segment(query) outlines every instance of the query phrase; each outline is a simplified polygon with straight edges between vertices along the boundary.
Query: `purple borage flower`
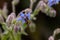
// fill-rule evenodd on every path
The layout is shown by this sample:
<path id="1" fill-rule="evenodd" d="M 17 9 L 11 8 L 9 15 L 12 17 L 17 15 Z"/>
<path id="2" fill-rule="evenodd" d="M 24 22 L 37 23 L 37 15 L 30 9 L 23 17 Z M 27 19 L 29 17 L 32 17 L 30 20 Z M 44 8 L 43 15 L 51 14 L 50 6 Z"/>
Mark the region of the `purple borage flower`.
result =
<path id="1" fill-rule="evenodd" d="M 29 11 L 26 15 L 26 16 L 28 19 L 29 21 L 30 19 L 30 17 L 31 13 Z"/>
<path id="2" fill-rule="evenodd" d="M 25 14 L 24 12 L 20 12 L 19 16 L 20 15 L 21 16 L 17 18 L 18 21 L 22 21 L 22 23 L 23 23 L 27 22 L 24 20 L 27 18 L 29 21 L 30 19 L 30 12 L 29 12 Z"/>
<path id="3" fill-rule="evenodd" d="M 48 0 L 48 6 L 50 6 L 50 7 L 55 4 L 58 4 L 60 0 Z"/>

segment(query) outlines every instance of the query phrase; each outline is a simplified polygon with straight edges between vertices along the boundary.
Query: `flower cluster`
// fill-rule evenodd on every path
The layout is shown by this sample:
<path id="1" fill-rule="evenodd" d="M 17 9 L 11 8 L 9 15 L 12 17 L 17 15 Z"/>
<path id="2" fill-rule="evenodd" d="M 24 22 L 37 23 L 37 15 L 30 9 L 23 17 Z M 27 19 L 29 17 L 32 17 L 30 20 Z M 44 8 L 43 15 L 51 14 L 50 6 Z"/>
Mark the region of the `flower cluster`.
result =
<path id="1" fill-rule="evenodd" d="M 20 12 L 20 14 L 18 15 L 20 15 L 17 19 L 17 21 L 20 21 L 21 19 L 22 23 L 23 23 L 27 22 L 24 20 L 30 20 L 31 13 L 30 12 L 24 13 L 25 12 Z"/>
<path id="2" fill-rule="evenodd" d="M 32 10 L 29 8 L 28 8 L 24 10 L 19 13 L 17 18 L 16 19 L 17 21 L 21 21 L 22 25 L 26 24 L 29 25 L 30 30 L 32 30 L 32 31 L 35 30 L 35 24 L 31 21 L 31 17 L 32 13 L 31 15 Z M 31 24 L 32 24 L 32 25 L 31 26 Z M 25 28 L 24 27 L 24 29 L 25 29 Z M 34 29 L 32 29 L 32 28 L 33 28 Z"/>
<path id="3" fill-rule="evenodd" d="M 25 32 L 25 30 L 28 27 L 29 27 L 31 32 L 34 32 L 36 27 L 35 27 L 36 25 L 33 23 L 32 19 L 34 19 L 34 20 L 37 19 L 35 17 L 38 14 L 39 11 L 41 11 L 44 12 L 47 16 L 50 16 L 50 17 L 56 17 L 56 11 L 51 6 L 55 4 L 58 4 L 60 0 L 41 0 L 38 3 L 34 11 L 32 11 L 33 3 L 35 3 L 37 0 L 30 0 L 30 8 L 27 8 L 28 9 L 23 10 L 18 14 L 18 16 L 16 17 L 16 14 L 15 14 L 15 5 L 17 5 L 19 1 L 19 0 L 14 0 L 12 1 L 12 10 L 13 12 L 10 15 L 7 16 L 7 4 L 5 3 L 4 6 L 2 10 L 0 10 L 0 22 L 2 24 L 2 27 L 3 27 L 4 31 L 1 37 L 2 38 L 2 40 L 4 40 L 4 39 L 7 40 L 9 38 L 9 40 L 20 40 L 21 37 L 20 36 L 21 36 L 21 34 L 24 34 L 27 35 L 27 33 Z M 52 36 L 49 38 L 49 40 L 54 40 Z M 6 21 L 4 21 L 4 18 L 6 19 Z M 54 34 L 56 33 L 55 31 Z M 59 29 L 58 31 L 60 31 Z M 59 32 L 56 32 L 59 33 Z M 5 17 L 3 18 L 3 17 Z M 6 37 L 6 38 L 5 38 Z"/>

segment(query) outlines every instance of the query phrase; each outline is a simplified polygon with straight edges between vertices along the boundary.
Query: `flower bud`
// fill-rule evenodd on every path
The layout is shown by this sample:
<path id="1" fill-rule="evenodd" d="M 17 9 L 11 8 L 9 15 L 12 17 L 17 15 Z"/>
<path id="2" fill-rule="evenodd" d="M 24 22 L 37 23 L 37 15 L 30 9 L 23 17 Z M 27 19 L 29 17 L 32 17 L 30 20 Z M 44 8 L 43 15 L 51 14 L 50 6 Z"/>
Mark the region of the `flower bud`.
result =
<path id="1" fill-rule="evenodd" d="M 6 21 L 7 25 L 10 26 L 12 22 L 15 18 L 16 17 L 15 13 L 11 13 L 8 17 Z"/>
<path id="2" fill-rule="evenodd" d="M 33 15 L 37 15 L 39 11 L 45 12 L 46 7 L 47 7 L 46 3 L 42 2 L 44 1 L 39 1 L 33 13 L 35 14 Z"/>
<path id="3" fill-rule="evenodd" d="M 4 21 L 3 17 L 0 13 L 0 23 L 3 23 Z"/>
<path id="4" fill-rule="evenodd" d="M 15 5 L 19 3 L 19 0 L 13 0 L 12 3 L 13 4 Z"/>
<path id="5" fill-rule="evenodd" d="M 21 28 L 19 26 L 15 25 L 14 28 L 15 33 L 16 32 L 21 31 Z"/>
<path id="6" fill-rule="evenodd" d="M 52 17 L 56 17 L 56 12 L 57 11 L 53 10 L 48 11 L 50 12 L 49 16 Z"/>
<path id="7" fill-rule="evenodd" d="M 30 30 L 31 32 L 35 32 L 36 28 L 36 26 L 32 21 L 29 25 Z"/>
<path id="8" fill-rule="evenodd" d="M 39 9 L 40 7 L 40 10 L 46 14 L 47 16 L 54 17 L 56 16 L 56 11 L 51 7 L 50 7 L 42 1 L 40 1 L 37 6 L 35 10 Z"/>
<path id="9" fill-rule="evenodd" d="M 51 36 L 47 39 L 50 40 L 54 40 L 54 38 L 55 37 Z"/>
<path id="10" fill-rule="evenodd" d="M 60 40 L 59 38 L 58 40 Z"/>
<path id="11" fill-rule="evenodd" d="M 39 1 L 39 2 L 36 7 L 35 10 L 39 9 L 40 10 L 41 10 L 46 7 L 46 5 L 43 1 Z"/>
<path id="12" fill-rule="evenodd" d="M 7 18 L 7 14 L 8 12 L 7 7 L 7 3 L 4 3 L 3 10 L 2 8 L 3 13 L 2 14 L 5 19 Z"/>
<path id="13" fill-rule="evenodd" d="M 20 32 L 25 35 L 29 35 L 24 31 L 23 25 L 22 27 L 21 21 L 19 22 L 18 20 L 14 26 L 14 31 L 16 32 Z"/>
<path id="14" fill-rule="evenodd" d="M 54 37 L 58 34 L 60 33 L 60 28 L 58 28 L 54 30 L 53 35 Z"/>

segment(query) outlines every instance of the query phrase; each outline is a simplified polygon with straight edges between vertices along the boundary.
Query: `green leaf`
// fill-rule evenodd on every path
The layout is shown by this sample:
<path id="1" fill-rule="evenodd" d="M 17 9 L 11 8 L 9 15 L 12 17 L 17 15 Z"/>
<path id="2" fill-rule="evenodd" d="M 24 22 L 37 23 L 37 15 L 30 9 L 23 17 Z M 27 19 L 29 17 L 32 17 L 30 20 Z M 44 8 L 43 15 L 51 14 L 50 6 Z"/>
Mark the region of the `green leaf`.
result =
<path id="1" fill-rule="evenodd" d="M 4 30 L 8 30 L 7 27 L 6 23 L 2 23 L 2 27 Z"/>
<path id="2" fill-rule="evenodd" d="M 29 35 L 24 31 L 20 32 L 25 35 Z"/>
<path id="3" fill-rule="evenodd" d="M 27 25 L 25 22 L 22 27 L 24 28 L 22 29 L 26 29 Z"/>
<path id="4" fill-rule="evenodd" d="M 1 40 L 8 40 L 9 35 L 8 31 L 6 31 L 2 34 L 1 35 Z"/>
<path id="5" fill-rule="evenodd" d="M 13 34 L 15 39 L 16 40 L 21 40 L 21 34 L 18 30 L 18 32 Z"/>

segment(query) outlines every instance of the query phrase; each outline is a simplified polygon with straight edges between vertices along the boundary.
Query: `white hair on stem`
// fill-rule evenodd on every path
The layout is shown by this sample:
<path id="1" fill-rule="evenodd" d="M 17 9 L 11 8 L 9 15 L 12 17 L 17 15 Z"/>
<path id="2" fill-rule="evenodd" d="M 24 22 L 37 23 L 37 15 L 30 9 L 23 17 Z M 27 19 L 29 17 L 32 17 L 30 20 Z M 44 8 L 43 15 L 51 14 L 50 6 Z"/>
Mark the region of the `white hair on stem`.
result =
<path id="1" fill-rule="evenodd" d="M 13 0 L 12 3 L 12 10 L 15 14 L 15 4 L 16 6 L 19 2 L 19 0 Z"/>
<path id="2" fill-rule="evenodd" d="M 32 10 L 33 4 L 34 3 L 36 2 L 36 0 L 30 0 L 30 7 Z"/>
<path id="3" fill-rule="evenodd" d="M 47 0 L 40 0 L 43 1 L 46 3 L 49 1 Z"/>
<path id="4" fill-rule="evenodd" d="M 50 11 L 50 15 L 48 16 L 52 17 L 56 17 L 56 11 L 54 9 L 50 9 L 49 13 Z"/>
<path id="5" fill-rule="evenodd" d="M 4 19 L 2 13 L 3 12 L 1 8 L 0 10 L 0 22 L 1 24 L 4 23 Z"/>
<path id="6" fill-rule="evenodd" d="M 2 14 L 5 19 L 7 18 L 8 9 L 7 8 L 7 3 L 5 1 L 2 11 L 3 13 Z"/>
<path id="7" fill-rule="evenodd" d="M 12 10 L 15 14 L 15 8 L 14 1 L 12 1 Z"/>
<path id="8" fill-rule="evenodd" d="M 24 10 L 27 14 L 27 12 L 30 12 L 31 14 L 32 10 L 33 9 L 27 8 Z"/>
<path id="9" fill-rule="evenodd" d="M 19 2 L 19 0 L 13 0 L 14 5 L 17 5 Z"/>

